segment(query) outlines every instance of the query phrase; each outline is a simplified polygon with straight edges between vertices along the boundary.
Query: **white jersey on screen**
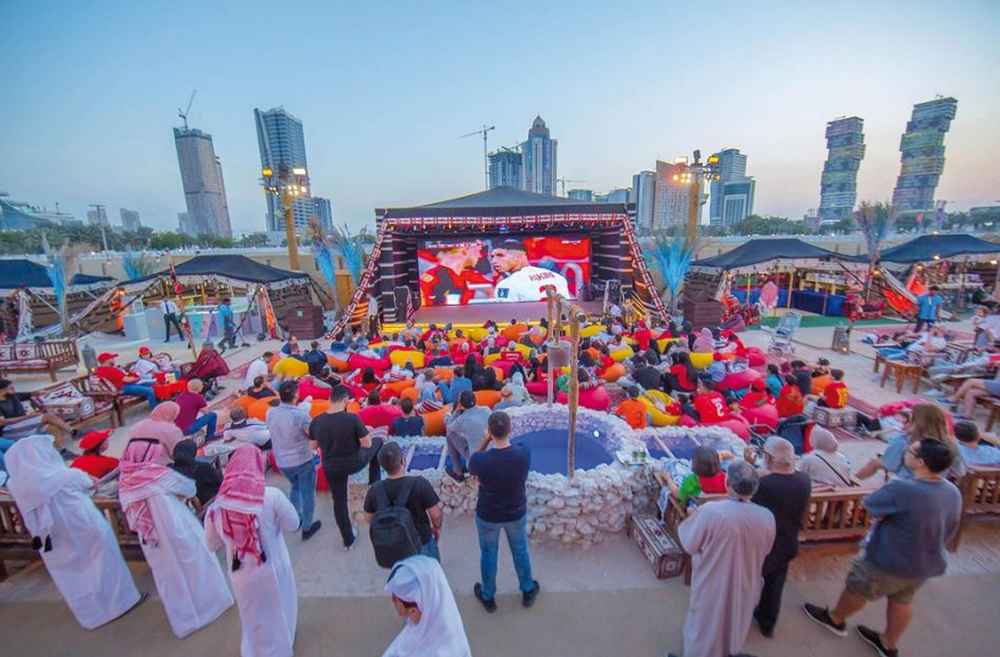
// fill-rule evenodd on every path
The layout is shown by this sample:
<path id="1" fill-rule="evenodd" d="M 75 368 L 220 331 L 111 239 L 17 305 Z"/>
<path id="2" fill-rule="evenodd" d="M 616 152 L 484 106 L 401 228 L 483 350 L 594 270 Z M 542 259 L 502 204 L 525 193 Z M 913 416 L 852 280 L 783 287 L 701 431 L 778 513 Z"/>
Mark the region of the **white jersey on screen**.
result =
<path id="1" fill-rule="evenodd" d="M 554 286 L 557 292 L 565 298 L 569 298 L 568 282 L 560 273 L 546 269 L 528 265 L 509 275 L 497 284 L 495 289 L 497 301 L 505 302 L 539 301 L 546 298 L 545 288 L 550 285 Z"/>

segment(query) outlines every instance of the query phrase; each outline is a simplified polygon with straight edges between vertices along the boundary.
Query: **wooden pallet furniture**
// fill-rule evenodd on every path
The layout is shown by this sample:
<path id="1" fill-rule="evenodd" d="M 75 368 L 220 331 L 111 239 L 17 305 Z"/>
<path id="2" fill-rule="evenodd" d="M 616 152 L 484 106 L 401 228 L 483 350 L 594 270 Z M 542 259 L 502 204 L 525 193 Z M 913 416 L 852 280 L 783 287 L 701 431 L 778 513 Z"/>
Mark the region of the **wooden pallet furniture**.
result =
<path id="1" fill-rule="evenodd" d="M 79 361 L 79 355 L 75 341 L 71 340 L 29 342 L 0 344 L 0 376 L 6 376 L 10 373 L 27 373 L 48 372 L 52 382 L 56 381 L 56 372 L 67 367 L 76 367 Z"/>
<path id="2" fill-rule="evenodd" d="M 885 361 L 885 366 L 880 383 L 880 388 L 884 386 L 888 377 L 894 377 L 896 382 L 896 387 L 897 393 L 902 393 L 903 386 L 908 381 L 913 381 L 913 393 L 918 395 L 924 370 L 924 365 L 902 361 Z"/>
<path id="3" fill-rule="evenodd" d="M 90 391 L 86 381 L 88 377 L 84 375 L 31 392 L 31 406 L 39 412 L 54 414 L 74 428 L 78 428 L 107 418 L 112 429 L 116 426 L 117 409 L 113 398 Z"/>
<path id="4" fill-rule="evenodd" d="M 36 561 L 41 559 L 40 553 L 32 547 L 32 536 L 24 525 L 14 499 L 5 492 L 0 492 L 0 582 L 8 577 L 5 561 Z M 94 504 L 110 524 L 124 557 L 128 561 L 143 561 L 144 557 L 138 535 L 129 529 L 119 500 L 115 498 L 95 496 Z M 196 497 L 188 501 L 188 505 L 199 518 L 203 517 L 205 509 L 198 501 Z"/>

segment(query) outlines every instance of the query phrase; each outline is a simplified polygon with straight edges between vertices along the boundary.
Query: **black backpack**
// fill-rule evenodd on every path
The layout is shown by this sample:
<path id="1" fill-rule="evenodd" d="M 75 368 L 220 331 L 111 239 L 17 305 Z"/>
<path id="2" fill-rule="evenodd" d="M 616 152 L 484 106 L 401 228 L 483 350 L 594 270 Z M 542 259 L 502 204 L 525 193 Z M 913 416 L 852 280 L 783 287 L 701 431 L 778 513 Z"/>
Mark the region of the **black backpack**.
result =
<path id="1" fill-rule="evenodd" d="M 398 561 L 420 553 L 421 543 L 412 514 L 406 505 L 416 479 L 408 477 L 403 483 L 397 499 L 391 503 L 388 498 L 384 481 L 375 487 L 376 509 L 370 524 L 370 536 L 378 566 L 391 569 Z"/>

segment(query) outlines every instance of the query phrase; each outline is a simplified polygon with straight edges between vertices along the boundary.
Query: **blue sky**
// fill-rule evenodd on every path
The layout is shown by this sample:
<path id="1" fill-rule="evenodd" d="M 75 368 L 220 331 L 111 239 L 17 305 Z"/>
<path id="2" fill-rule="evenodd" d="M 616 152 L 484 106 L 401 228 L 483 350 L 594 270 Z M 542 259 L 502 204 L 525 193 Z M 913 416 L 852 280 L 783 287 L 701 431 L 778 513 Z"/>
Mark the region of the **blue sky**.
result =
<path id="1" fill-rule="evenodd" d="M 988 1 L 869 1 L 559 2 L 91 2 L 1 1 L 0 6 L 0 188 L 20 200 L 60 207 L 83 218 L 89 203 L 105 203 L 114 222 L 120 206 L 140 210 L 145 225 L 171 229 L 184 205 L 171 130 L 192 89 L 198 89 L 189 123 L 212 134 L 223 165 L 233 230 L 264 229 L 264 211 L 252 109 L 282 105 L 303 120 L 314 193 L 331 198 L 337 223 L 371 224 L 374 207 L 416 205 L 480 190 L 483 184 L 481 140 L 457 138 L 488 122 L 491 148 L 522 141 L 535 115 L 541 113 L 559 142 L 559 176 L 587 180 L 577 185 L 601 191 L 630 184 L 632 174 L 691 151 L 735 147 L 749 155 L 748 172 L 758 180 L 755 212 L 796 217 L 818 204 L 826 121 L 846 114 L 864 117 L 867 154 L 859 178 L 859 199 L 889 199 L 899 167 L 899 139 L 914 103 L 949 94 L 959 99 L 958 114 L 946 141 L 948 159 L 937 195 L 960 209 L 997 202 L 1000 188 L 1000 4 Z"/>

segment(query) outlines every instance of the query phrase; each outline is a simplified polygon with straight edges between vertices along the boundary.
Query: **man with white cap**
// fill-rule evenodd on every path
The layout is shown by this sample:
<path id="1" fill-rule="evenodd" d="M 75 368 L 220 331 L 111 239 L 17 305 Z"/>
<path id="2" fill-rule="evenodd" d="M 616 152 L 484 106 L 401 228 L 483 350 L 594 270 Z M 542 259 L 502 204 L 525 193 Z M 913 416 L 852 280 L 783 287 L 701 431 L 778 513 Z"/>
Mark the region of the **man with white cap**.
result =
<path id="1" fill-rule="evenodd" d="M 93 480 L 85 471 L 68 467 L 54 447 L 52 436 L 35 435 L 20 439 L 5 453 L 5 464 L 10 477 L 7 486 L 17 505 L 25 526 L 32 536 L 34 549 L 38 550 L 49 574 L 79 623 L 86 629 L 94 629 L 122 615 L 143 600 L 128 569 L 113 531 L 90 497 Z"/>
<path id="2" fill-rule="evenodd" d="M 763 583 L 760 575 L 762 566 L 775 538 L 775 519 L 770 511 L 750 501 L 760 482 L 756 469 L 744 461 L 735 461 L 729 466 L 727 480 L 728 499 L 696 506 L 677 529 L 683 549 L 692 556 L 692 582 L 688 614 L 684 626 L 684 657 L 720 657 L 738 653 L 749 630 L 754 603 L 758 598 Z"/>
<path id="3" fill-rule="evenodd" d="M 762 634 L 766 637 L 772 636 L 780 609 L 781 598 L 789 563 L 798 554 L 798 535 L 808 508 L 811 492 L 811 483 L 809 475 L 795 470 L 796 459 L 793 446 L 787 439 L 772 435 L 764 444 L 764 457 L 769 474 L 762 477 L 752 501 L 771 511 L 774 517 L 776 532 L 772 548 L 764 562 L 762 570 L 764 583 L 759 602 L 754 612 L 754 617 Z"/>
<path id="4" fill-rule="evenodd" d="M 390 593 L 398 615 L 406 619 L 406 626 L 383 653 L 383 657 L 411 657 L 415 655 L 436 655 L 451 657 L 471 657 L 471 651 L 460 614 L 450 587 L 440 564 L 432 558 L 418 555 L 402 560 L 395 565 L 384 589 Z"/>

